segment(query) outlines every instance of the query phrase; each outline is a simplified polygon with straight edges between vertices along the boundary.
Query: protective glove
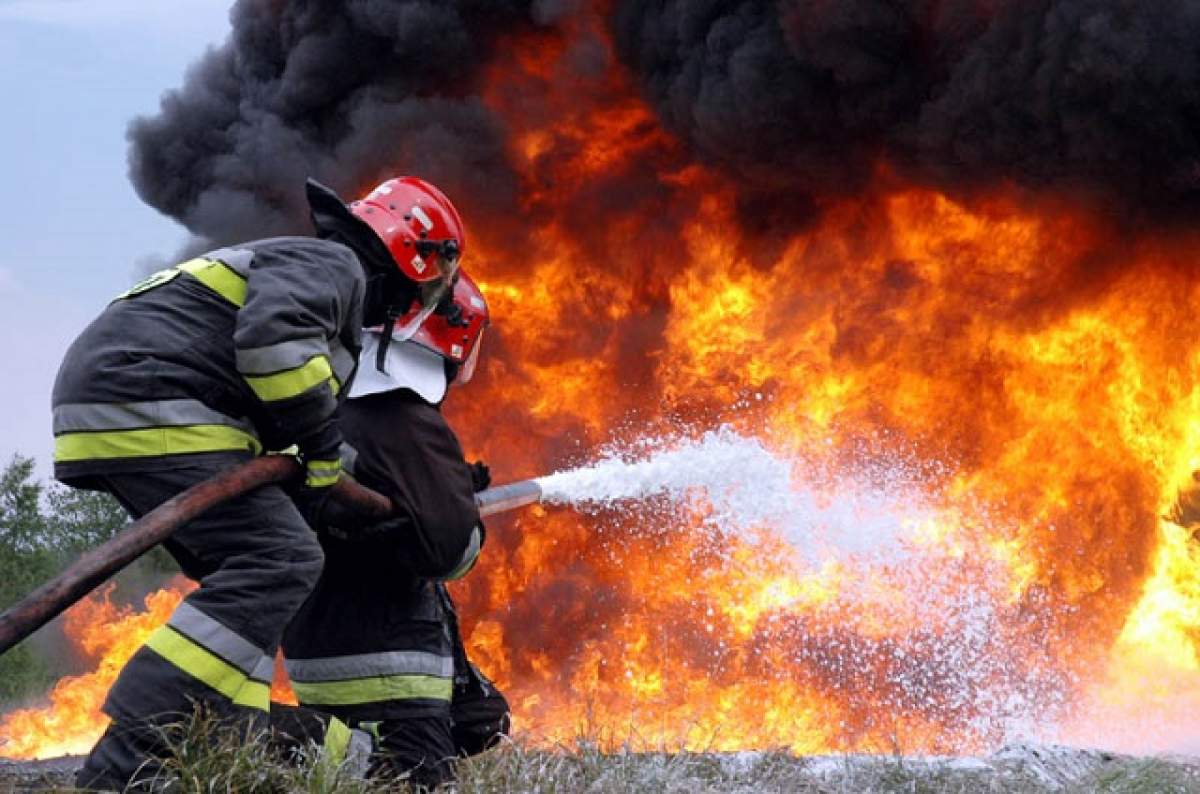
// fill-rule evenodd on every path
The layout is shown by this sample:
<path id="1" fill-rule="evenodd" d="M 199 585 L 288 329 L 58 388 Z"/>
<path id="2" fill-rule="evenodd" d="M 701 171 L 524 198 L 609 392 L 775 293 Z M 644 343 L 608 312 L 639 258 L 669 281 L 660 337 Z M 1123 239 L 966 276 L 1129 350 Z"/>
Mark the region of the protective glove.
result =
<path id="1" fill-rule="evenodd" d="M 305 468 L 305 478 L 303 483 L 298 483 L 290 495 L 306 522 L 315 530 L 320 528 L 324 521 L 324 515 L 333 486 L 341 475 L 341 461 L 335 454 L 331 457 L 309 457 L 302 453 L 297 456 Z"/>
<path id="2" fill-rule="evenodd" d="M 490 486 L 491 480 L 490 469 L 483 461 L 477 461 L 469 465 L 470 475 L 474 492 L 479 492 L 485 490 Z"/>

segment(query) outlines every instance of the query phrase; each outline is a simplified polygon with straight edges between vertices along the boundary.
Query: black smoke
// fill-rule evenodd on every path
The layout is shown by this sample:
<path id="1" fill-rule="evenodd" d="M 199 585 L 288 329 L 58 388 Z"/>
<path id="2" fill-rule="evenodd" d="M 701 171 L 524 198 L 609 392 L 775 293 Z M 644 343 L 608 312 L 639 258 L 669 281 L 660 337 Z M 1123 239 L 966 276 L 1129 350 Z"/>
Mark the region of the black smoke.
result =
<path id="1" fill-rule="evenodd" d="M 1127 208 L 1194 211 L 1200 204 L 1200 4 L 1184 0 L 1150 3 L 1120 0 L 618 0 L 613 25 L 616 46 L 667 125 L 686 140 L 702 160 L 720 163 L 745 182 L 749 191 L 781 198 L 858 192 L 883 165 L 921 182 L 967 190 L 1004 181 L 1031 188 L 1067 191 Z"/>
<path id="2" fill-rule="evenodd" d="M 418 173 L 434 181 L 468 209 L 483 210 L 511 206 L 517 183 L 505 160 L 505 129 L 477 98 L 478 69 L 495 56 L 496 34 L 518 26 L 554 21 L 555 3 L 516 0 L 239 0 L 231 11 L 232 34 L 222 46 L 210 50 L 189 71 L 182 88 L 165 95 L 159 115 L 135 120 L 129 131 L 131 178 L 143 199 L 209 241 L 222 242 L 307 230 L 303 183 L 309 175 L 343 192 L 360 190 L 399 170 Z"/>
<path id="3" fill-rule="evenodd" d="M 607 22 L 620 62 L 603 68 L 628 68 L 664 124 L 684 142 L 691 157 L 729 171 L 743 188 L 743 213 L 766 228 L 786 227 L 819 211 L 821 197 L 860 193 L 881 171 L 962 193 L 1003 183 L 1097 199 L 1116 209 L 1193 214 L 1200 208 L 1200 3 L 1183 0 L 610 0 Z M 500 45 L 506 32 L 552 27 L 593 6 L 574 0 L 239 0 L 231 12 L 232 37 L 193 65 L 182 88 L 165 96 L 158 116 L 136 120 L 130 129 L 132 178 L 143 199 L 207 239 L 223 241 L 305 230 L 302 183 L 310 175 L 343 192 L 358 190 L 400 170 L 419 173 L 442 185 L 469 214 L 510 215 L 523 185 L 507 158 L 508 128 L 479 100 L 481 67 L 513 56 Z M 580 81 L 595 80 L 594 64 L 578 67 Z M 651 176 L 646 168 L 632 163 L 627 172 Z"/>

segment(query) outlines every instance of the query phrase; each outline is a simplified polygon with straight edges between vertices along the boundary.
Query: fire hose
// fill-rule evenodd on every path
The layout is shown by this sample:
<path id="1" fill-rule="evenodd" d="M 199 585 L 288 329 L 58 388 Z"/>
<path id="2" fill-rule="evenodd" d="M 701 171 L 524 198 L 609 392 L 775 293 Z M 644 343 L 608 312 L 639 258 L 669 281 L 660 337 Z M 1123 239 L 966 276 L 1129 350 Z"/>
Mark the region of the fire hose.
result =
<path id="1" fill-rule="evenodd" d="M 86 553 L 60 574 L 34 591 L 0 615 L 0 654 L 4 653 L 44 625 L 140 556 L 170 537 L 176 529 L 213 507 L 262 486 L 282 483 L 302 476 L 303 468 L 297 460 L 289 456 L 265 456 L 232 468 L 184 491 L 130 524 L 111 539 Z M 383 519 L 391 513 L 392 505 L 386 497 L 359 484 L 348 476 L 343 476 L 332 489 L 330 498 L 345 508 L 372 518 Z M 513 509 L 536 502 L 541 498 L 541 489 L 533 479 L 487 490 L 476 494 L 480 515 L 488 515 Z"/>

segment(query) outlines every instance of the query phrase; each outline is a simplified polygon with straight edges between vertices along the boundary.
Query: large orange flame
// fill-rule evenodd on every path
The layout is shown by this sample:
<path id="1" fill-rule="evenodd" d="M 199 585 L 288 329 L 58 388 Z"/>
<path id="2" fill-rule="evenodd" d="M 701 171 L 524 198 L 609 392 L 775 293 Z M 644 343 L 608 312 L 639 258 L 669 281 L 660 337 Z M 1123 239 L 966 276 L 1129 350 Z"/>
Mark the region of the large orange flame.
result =
<path id="1" fill-rule="evenodd" d="M 534 476 L 587 459 L 599 446 L 644 435 L 687 436 L 722 425 L 760 439 L 791 466 L 793 482 L 824 506 L 895 490 L 893 531 L 881 534 L 865 517 L 851 549 L 822 541 L 817 519 L 712 532 L 702 505 L 611 508 L 592 515 L 547 506 L 492 520 L 482 564 L 456 591 L 471 653 L 510 695 L 516 725 L 537 739 L 569 739 L 583 732 L 602 741 L 700 749 L 786 747 L 798 751 L 976 751 L 1014 735 L 1033 734 L 1130 749 L 1165 749 L 1200 736 L 1200 555 L 1190 522 L 1169 511 L 1200 462 L 1200 293 L 1194 232 L 1177 229 L 1130 230 L 1067 196 L 1021 194 L 1003 186 L 964 198 L 909 185 L 884 163 L 863 195 L 786 208 L 745 204 L 735 177 L 700 166 L 658 122 L 613 60 L 599 17 L 582 16 L 563 30 L 527 32 L 508 41 L 483 88 L 484 101 L 508 122 L 522 199 L 510 214 L 472 217 L 468 267 L 483 285 L 497 322 L 477 381 L 451 397 L 446 408 L 469 448 L 505 479 Z M 12 714 L 0 729 L 10 755 L 24 752 L 36 728 Z M 608 63 L 581 78 L 579 61 Z"/>
<path id="2" fill-rule="evenodd" d="M 962 199 L 906 184 L 883 164 L 864 195 L 815 205 L 803 220 L 781 228 L 770 207 L 745 207 L 731 178 L 692 163 L 614 67 L 581 82 L 569 63 L 608 45 L 595 19 L 563 34 L 540 32 L 513 39 L 515 57 L 493 67 L 484 96 L 513 129 L 512 154 L 524 177 L 519 249 L 509 219 L 477 219 L 473 259 L 497 318 L 497 340 L 481 382 L 447 403 L 467 440 L 501 472 L 527 476 L 577 460 L 582 450 L 636 435 L 726 424 L 760 438 L 794 464 L 794 480 L 836 502 L 899 471 L 919 503 L 885 553 L 811 556 L 813 537 L 785 538 L 773 529 L 713 538 L 692 515 L 610 511 L 594 518 L 555 508 L 496 523 L 481 571 L 459 589 L 471 648 L 513 696 L 517 723 L 550 740 L 597 728 L 609 738 L 697 748 L 789 747 L 795 750 L 969 751 L 1024 733 L 1152 750 L 1200 735 L 1200 718 L 1175 695 L 1200 685 L 1194 642 L 1200 623 L 1200 559 L 1189 532 L 1161 518 L 1199 463 L 1198 331 L 1191 319 L 1200 286 L 1191 260 L 1196 234 L 1173 228 L 1138 235 L 1059 195 L 1031 196 L 1002 187 Z"/>
<path id="3" fill-rule="evenodd" d="M 168 619 L 175 608 L 196 585 L 183 577 L 176 577 L 167 587 L 144 596 L 142 611 L 114 603 L 111 598 L 113 586 L 109 585 L 69 609 L 64 615 L 64 632 L 77 653 L 96 664 L 93 672 L 61 678 L 47 695 L 48 705 L 17 710 L 0 717 L 0 757 L 22 759 L 47 758 L 87 752 L 107 726 L 108 720 L 100 710 L 106 693 L 124 664 L 151 633 Z M 275 679 L 271 692 L 272 700 L 294 704 L 295 700 L 279 657 L 277 661 Z"/>
<path id="4" fill-rule="evenodd" d="M 143 612 L 111 601 L 111 585 L 94 596 L 80 602 L 66 612 L 64 630 L 79 653 L 96 664 L 95 671 L 82 675 L 65 677 L 56 684 L 48 696 L 49 707 L 17 710 L 0 718 L 0 756 L 15 758 L 43 758 L 87 752 L 108 724 L 100 709 L 106 693 L 120 669 L 150 633 L 164 622 L 194 584 L 180 577 L 171 587 L 146 595 Z"/>

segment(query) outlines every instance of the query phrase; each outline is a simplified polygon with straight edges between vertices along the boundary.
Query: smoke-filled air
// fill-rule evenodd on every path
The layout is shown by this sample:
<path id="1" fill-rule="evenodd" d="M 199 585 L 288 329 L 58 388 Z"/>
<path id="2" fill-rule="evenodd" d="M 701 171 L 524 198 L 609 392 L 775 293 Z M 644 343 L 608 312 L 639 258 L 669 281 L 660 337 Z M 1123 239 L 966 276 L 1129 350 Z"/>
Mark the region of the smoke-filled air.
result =
<path id="1" fill-rule="evenodd" d="M 470 654 L 509 696 L 516 728 L 536 743 L 571 739 L 581 732 L 656 747 L 706 749 L 788 748 L 796 752 L 983 752 L 1018 736 L 1139 751 L 1196 749 L 1200 736 L 1200 499 L 1188 499 L 1200 458 L 1200 234 L 1200 8 L 1195 3 L 1112 0 L 785 0 L 781 2 L 240 0 L 229 40 L 204 54 L 156 114 L 130 126 L 130 173 L 141 196 L 208 244 L 307 230 L 302 183 L 311 175 L 351 198 L 392 173 L 417 173 L 446 189 L 468 225 L 463 267 L 479 281 L 493 312 L 478 376 L 448 398 L 445 409 L 471 457 L 488 461 L 499 482 L 541 476 L 546 503 L 490 520 L 480 566 L 455 589 Z"/>

